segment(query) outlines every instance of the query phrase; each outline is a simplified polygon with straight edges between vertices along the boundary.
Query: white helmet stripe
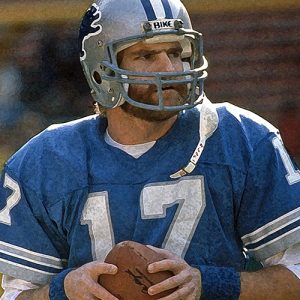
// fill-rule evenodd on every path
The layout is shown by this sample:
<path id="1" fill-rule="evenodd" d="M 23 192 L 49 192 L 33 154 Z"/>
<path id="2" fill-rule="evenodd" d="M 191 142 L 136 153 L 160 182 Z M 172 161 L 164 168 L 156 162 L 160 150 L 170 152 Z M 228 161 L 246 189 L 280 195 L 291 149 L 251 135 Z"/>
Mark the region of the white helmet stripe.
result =
<path id="1" fill-rule="evenodd" d="M 170 6 L 169 0 L 159 0 L 161 1 L 155 0 L 140 0 L 143 6 L 147 16 L 148 20 L 151 21 L 159 19 L 163 19 L 165 18 L 172 19 L 173 15 L 172 10 Z"/>
<path id="2" fill-rule="evenodd" d="M 165 17 L 168 19 L 172 19 L 174 17 L 172 11 L 169 1 L 170 0 L 161 0 L 165 11 Z"/>
<path id="3" fill-rule="evenodd" d="M 150 21 L 156 20 L 157 19 L 156 16 L 154 9 L 150 1 L 151 0 L 140 0 L 143 6 L 147 16 L 147 19 Z"/>
<path id="4" fill-rule="evenodd" d="M 156 16 L 156 19 L 165 18 L 166 18 L 166 15 L 164 7 L 161 1 L 154 0 L 150 0 L 152 6 Z"/>

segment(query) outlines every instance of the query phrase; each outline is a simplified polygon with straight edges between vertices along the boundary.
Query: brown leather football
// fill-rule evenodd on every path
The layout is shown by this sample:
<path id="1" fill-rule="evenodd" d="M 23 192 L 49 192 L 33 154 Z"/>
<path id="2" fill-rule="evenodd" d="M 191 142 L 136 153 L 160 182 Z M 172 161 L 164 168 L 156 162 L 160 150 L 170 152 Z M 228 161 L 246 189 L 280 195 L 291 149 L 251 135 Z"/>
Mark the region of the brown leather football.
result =
<path id="1" fill-rule="evenodd" d="M 143 244 L 131 241 L 125 241 L 118 244 L 110 251 L 105 260 L 105 262 L 113 264 L 118 267 L 118 273 L 115 275 L 108 275 L 104 274 L 99 277 L 99 283 L 112 294 L 121 300 L 149 300 L 158 299 L 172 293 L 176 289 L 172 289 L 154 296 L 150 296 L 147 292 L 149 287 L 166 279 L 174 275 L 171 271 L 166 271 L 155 273 L 149 273 L 147 270 L 148 265 L 154 262 L 162 260 L 166 258 Z"/>

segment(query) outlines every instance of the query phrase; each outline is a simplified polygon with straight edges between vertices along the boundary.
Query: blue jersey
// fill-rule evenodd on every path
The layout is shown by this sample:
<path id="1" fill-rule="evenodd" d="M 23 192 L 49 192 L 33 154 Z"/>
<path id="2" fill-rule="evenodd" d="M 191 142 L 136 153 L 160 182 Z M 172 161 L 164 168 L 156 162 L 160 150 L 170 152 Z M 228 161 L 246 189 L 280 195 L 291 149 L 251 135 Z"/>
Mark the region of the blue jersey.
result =
<path id="1" fill-rule="evenodd" d="M 257 260 L 261 261 L 300 242 L 300 173 L 286 152 L 276 129 L 256 115 L 229 104 L 212 104 L 218 115 L 218 128 L 207 140 L 201 156 L 193 172 L 176 180 L 169 177 L 188 163 L 199 141 L 200 109 L 196 108 L 182 112 L 171 130 L 140 158 L 136 159 L 121 150 L 107 144 L 104 139 L 107 123 L 106 119 L 94 116 L 60 125 L 53 125 L 32 139 L 7 162 L 3 171 L 0 188 L 0 272 L 38 284 L 50 282 L 51 277 L 67 267 L 77 267 L 94 260 L 103 260 L 114 244 L 124 240 L 132 240 L 165 248 L 184 258 L 192 266 L 206 265 L 235 267 L 238 271 L 243 270 L 245 262 L 242 248 L 247 248 Z"/>

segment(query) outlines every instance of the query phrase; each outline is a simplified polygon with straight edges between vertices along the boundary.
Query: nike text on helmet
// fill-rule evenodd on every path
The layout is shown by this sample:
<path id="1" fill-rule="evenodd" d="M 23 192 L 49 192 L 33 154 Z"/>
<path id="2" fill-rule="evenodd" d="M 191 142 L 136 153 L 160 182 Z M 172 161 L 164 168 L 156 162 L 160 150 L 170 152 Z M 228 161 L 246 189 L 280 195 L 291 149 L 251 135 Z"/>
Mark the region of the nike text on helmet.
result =
<path id="1" fill-rule="evenodd" d="M 206 76 L 207 62 L 203 54 L 202 34 L 193 30 L 188 13 L 180 0 L 97 0 L 89 7 L 82 20 L 79 36 L 80 60 L 94 99 L 104 107 L 109 108 L 117 107 L 126 101 L 137 107 L 153 110 L 181 110 L 193 107 L 202 102 L 204 95 L 203 87 Z M 135 72 L 122 69 L 117 64 L 117 53 L 141 41 L 148 43 L 179 41 L 183 49 L 182 58 L 184 70 L 180 72 Z M 141 103 L 128 96 L 128 88 L 130 84 L 156 85 L 159 100 L 157 105 Z M 162 87 L 178 84 L 184 84 L 188 86 L 188 93 L 186 103 L 178 106 L 165 106 Z"/>

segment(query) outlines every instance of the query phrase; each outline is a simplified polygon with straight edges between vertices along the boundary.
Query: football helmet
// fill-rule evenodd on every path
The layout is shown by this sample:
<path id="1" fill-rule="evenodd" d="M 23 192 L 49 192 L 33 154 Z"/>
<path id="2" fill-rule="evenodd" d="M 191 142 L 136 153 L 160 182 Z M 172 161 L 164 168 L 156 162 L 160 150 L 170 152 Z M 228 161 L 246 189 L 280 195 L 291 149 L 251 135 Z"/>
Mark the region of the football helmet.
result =
<path id="1" fill-rule="evenodd" d="M 204 97 L 203 84 L 206 77 L 207 62 L 203 54 L 202 34 L 192 29 L 190 18 L 184 6 L 180 0 L 95 0 L 83 17 L 79 35 L 80 60 L 94 100 L 104 107 L 113 108 L 121 105 L 126 101 L 132 105 L 145 109 L 170 111 L 187 109 L 201 103 Z M 183 49 L 181 56 L 184 68 L 182 72 L 135 72 L 123 69 L 117 63 L 117 53 L 141 41 L 148 43 L 179 41 Z M 145 104 L 131 98 L 128 94 L 129 84 L 155 85 L 157 89 L 158 99 L 157 105 Z M 162 90 L 164 86 L 176 85 L 177 84 L 185 84 L 188 88 L 186 101 L 183 105 L 171 106 L 165 105 Z"/>

